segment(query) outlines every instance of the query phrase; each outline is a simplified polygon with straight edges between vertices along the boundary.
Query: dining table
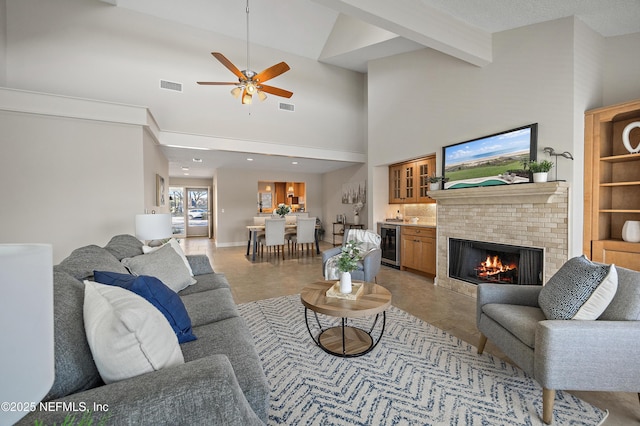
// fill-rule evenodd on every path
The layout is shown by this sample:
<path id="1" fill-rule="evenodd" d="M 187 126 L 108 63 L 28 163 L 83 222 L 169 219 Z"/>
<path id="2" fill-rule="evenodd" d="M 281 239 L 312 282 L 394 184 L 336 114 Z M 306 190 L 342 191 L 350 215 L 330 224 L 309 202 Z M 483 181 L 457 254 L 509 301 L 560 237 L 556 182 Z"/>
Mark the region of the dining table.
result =
<path id="1" fill-rule="evenodd" d="M 247 247 L 247 251 L 246 255 L 249 256 L 251 251 L 252 262 L 256 260 L 256 255 L 258 248 L 258 243 L 257 239 L 258 235 L 262 230 L 263 233 L 265 229 L 265 225 L 246 225 L 249 235 Z M 319 242 L 319 235 L 318 231 L 320 227 L 319 225 L 316 225 L 314 238 L 315 242 L 316 249 L 316 253 L 320 255 Z M 297 228 L 297 224 L 285 224 L 285 232 L 290 231 L 295 232 Z"/>

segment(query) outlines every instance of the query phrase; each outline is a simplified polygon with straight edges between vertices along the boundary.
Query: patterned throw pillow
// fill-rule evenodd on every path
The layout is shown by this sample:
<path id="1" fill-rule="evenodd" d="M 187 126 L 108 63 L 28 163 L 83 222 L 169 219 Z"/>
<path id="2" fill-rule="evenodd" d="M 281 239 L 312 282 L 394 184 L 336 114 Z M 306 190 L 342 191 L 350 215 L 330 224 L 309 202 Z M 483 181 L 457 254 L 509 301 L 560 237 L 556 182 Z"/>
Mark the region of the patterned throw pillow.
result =
<path id="1" fill-rule="evenodd" d="M 540 291 L 538 302 L 547 319 L 561 319 L 594 320 L 598 318 L 607 307 L 615 295 L 617 288 L 617 272 L 614 265 L 601 265 L 593 263 L 584 256 L 580 256 L 571 259 L 561 267 Z"/>

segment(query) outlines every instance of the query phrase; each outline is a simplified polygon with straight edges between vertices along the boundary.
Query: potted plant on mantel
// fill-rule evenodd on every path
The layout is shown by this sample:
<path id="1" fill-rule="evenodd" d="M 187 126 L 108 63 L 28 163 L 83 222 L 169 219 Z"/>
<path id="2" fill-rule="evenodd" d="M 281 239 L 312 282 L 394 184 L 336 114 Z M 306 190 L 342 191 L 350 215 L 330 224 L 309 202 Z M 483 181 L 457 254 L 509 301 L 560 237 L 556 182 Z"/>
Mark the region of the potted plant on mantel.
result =
<path id="1" fill-rule="evenodd" d="M 430 186 L 430 190 L 436 190 L 440 189 L 440 184 L 441 177 L 435 175 L 435 174 L 430 176 L 429 175 L 428 181 L 429 179 Z"/>
<path id="2" fill-rule="evenodd" d="M 547 182 L 548 178 L 548 173 L 554 165 L 550 160 L 544 160 L 540 162 L 532 161 L 527 164 L 528 168 L 533 175 L 533 183 Z"/>

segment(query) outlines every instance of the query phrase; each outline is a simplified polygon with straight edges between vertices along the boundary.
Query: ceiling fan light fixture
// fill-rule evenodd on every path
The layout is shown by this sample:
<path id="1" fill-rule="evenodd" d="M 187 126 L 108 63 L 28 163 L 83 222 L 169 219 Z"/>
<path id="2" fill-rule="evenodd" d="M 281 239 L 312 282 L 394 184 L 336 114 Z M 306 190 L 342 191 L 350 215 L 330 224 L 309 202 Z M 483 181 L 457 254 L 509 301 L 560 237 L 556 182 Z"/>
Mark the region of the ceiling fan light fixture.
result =
<path id="1" fill-rule="evenodd" d="M 198 81 L 197 84 L 202 85 L 235 85 L 236 87 L 231 90 L 231 94 L 236 98 L 241 98 L 243 104 L 251 104 L 253 95 L 257 95 L 260 101 L 264 101 L 267 97 L 266 93 L 278 96 L 289 98 L 293 95 L 293 92 L 271 86 L 264 85 L 263 83 L 288 71 L 291 68 L 285 62 L 281 62 L 261 71 L 257 73 L 250 68 L 250 50 L 249 27 L 249 0 L 246 0 L 247 38 L 247 68 L 241 71 L 220 52 L 210 52 L 215 58 L 238 78 L 238 82 L 220 82 Z"/>
<path id="2" fill-rule="evenodd" d="M 238 86 L 238 87 L 233 88 L 230 93 L 231 93 L 234 98 L 238 99 L 240 96 L 242 92 L 242 88 Z"/>
<path id="3" fill-rule="evenodd" d="M 246 88 L 247 93 L 248 93 L 251 95 L 253 95 L 257 90 L 255 83 L 252 81 L 247 81 Z"/>

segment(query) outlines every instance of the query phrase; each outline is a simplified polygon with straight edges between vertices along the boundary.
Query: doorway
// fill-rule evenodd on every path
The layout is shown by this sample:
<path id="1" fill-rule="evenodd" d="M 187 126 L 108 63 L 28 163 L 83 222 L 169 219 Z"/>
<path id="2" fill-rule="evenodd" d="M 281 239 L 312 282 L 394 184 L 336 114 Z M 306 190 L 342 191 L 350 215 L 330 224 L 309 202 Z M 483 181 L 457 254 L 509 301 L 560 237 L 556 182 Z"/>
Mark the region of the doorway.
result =
<path id="1" fill-rule="evenodd" d="M 173 235 L 176 237 L 212 237 L 210 198 L 209 196 L 210 188 L 198 187 L 169 187 Z"/>

